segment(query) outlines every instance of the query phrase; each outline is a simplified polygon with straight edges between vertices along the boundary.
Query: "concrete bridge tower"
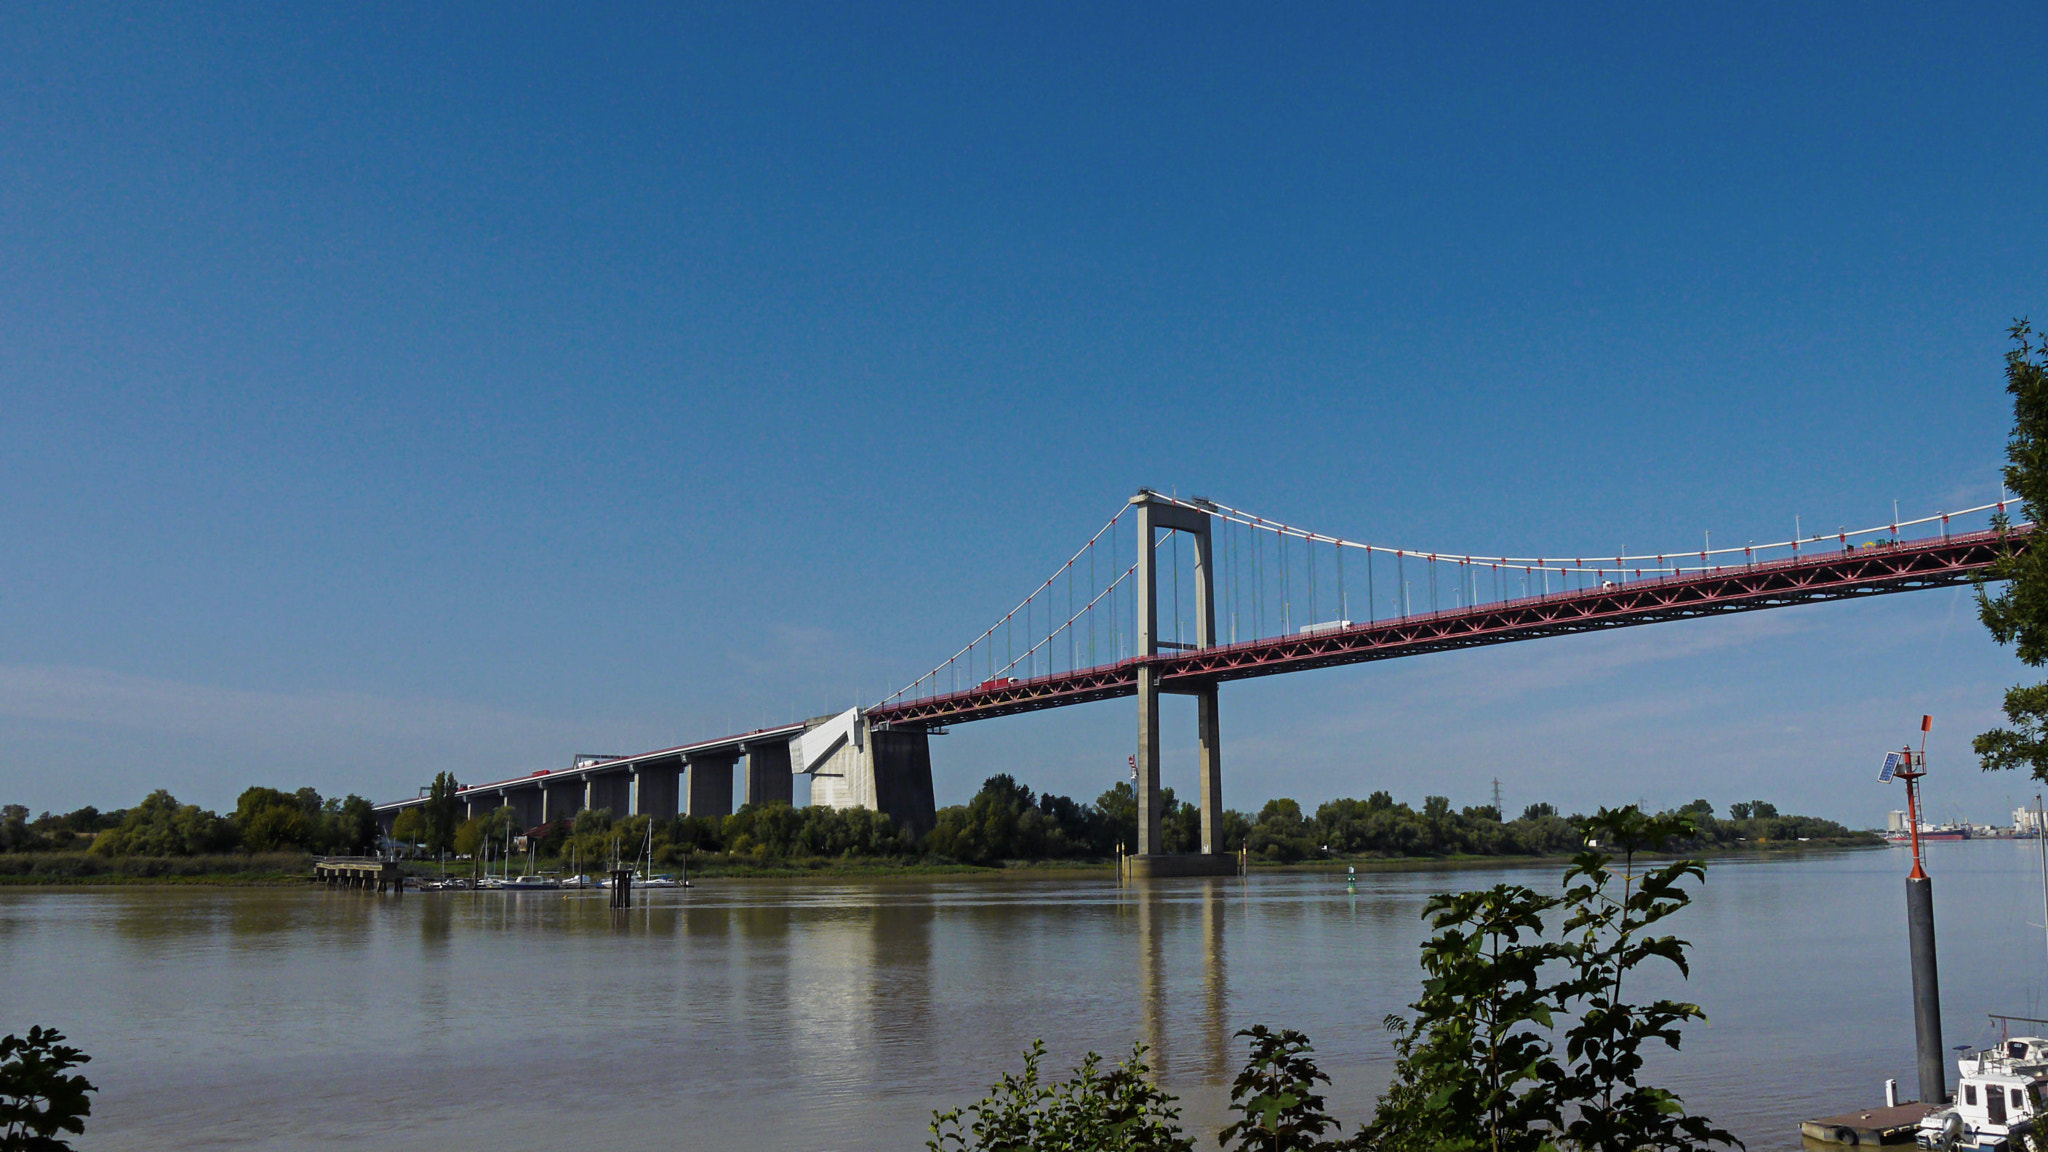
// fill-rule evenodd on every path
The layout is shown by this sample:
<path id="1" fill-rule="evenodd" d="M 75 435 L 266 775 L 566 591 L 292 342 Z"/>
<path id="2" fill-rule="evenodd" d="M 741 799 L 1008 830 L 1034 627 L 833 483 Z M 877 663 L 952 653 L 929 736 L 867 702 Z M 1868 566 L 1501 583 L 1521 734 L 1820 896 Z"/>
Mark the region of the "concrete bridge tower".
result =
<path id="1" fill-rule="evenodd" d="M 1176 689 L 1163 688 L 1156 658 L 1161 647 L 1205 649 L 1216 644 L 1215 582 L 1210 514 L 1163 498 L 1143 488 L 1130 499 L 1137 513 L 1138 656 L 1145 661 L 1137 670 L 1138 722 L 1137 780 L 1138 836 L 1136 854 L 1126 859 L 1125 868 L 1130 876 L 1227 875 L 1237 872 L 1236 860 L 1222 852 L 1220 739 L 1217 683 L 1213 681 Z M 1167 855 L 1163 849 L 1160 786 L 1160 693 L 1167 689 L 1196 696 L 1199 752 L 1199 802 L 1202 840 L 1196 854 Z M 1154 545 L 1158 530 L 1187 533 L 1194 540 L 1196 644 L 1179 646 L 1158 639 L 1158 585 Z"/>

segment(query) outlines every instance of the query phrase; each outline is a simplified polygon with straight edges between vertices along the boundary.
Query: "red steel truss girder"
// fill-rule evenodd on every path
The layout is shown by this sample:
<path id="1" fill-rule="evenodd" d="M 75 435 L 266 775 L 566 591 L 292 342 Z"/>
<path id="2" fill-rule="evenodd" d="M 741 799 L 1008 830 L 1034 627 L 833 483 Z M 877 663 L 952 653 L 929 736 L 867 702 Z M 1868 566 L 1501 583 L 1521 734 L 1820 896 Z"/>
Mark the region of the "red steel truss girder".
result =
<path id="1" fill-rule="evenodd" d="M 2023 525 L 2002 535 L 1993 531 L 1858 550 L 1810 554 L 1793 559 L 1632 582 L 1613 587 L 1541 596 L 1316 634 L 1276 637 L 1155 657 L 1163 690 L 1187 692 L 1209 683 L 1641 624 L 1969 583 L 2008 546 L 2024 547 L 2032 531 Z M 1135 695 L 1138 658 L 1113 664 L 873 708 L 866 713 L 871 723 L 884 726 L 928 727 Z"/>

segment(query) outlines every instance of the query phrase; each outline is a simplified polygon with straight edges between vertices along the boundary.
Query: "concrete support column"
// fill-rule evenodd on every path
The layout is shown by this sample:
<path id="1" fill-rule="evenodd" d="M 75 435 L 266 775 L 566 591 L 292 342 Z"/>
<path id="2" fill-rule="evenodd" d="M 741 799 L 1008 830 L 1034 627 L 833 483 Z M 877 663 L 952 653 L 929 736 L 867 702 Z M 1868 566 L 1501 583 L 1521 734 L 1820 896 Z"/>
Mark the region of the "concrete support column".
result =
<path id="1" fill-rule="evenodd" d="M 1137 843 L 1130 848 L 1138 855 L 1151 855 L 1162 852 L 1160 778 L 1160 719 L 1158 673 L 1151 665 L 1141 665 L 1137 672 L 1139 723 L 1136 771 Z"/>
<path id="2" fill-rule="evenodd" d="M 672 762 L 642 765 L 636 769 L 637 783 L 634 796 L 634 814 L 650 816 L 658 820 L 670 820 L 679 814 L 680 776 L 684 768 L 679 758 Z"/>
<path id="3" fill-rule="evenodd" d="M 1204 649 L 1215 645 L 1215 614 L 1212 543 L 1208 519 L 1205 514 L 1201 519 L 1201 529 L 1191 532 L 1195 556 L 1195 619 L 1197 634 L 1197 647 Z"/>
<path id="4" fill-rule="evenodd" d="M 526 786 L 511 790 L 507 801 L 514 810 L 521 832 L 543 823 L 544 790 L 537 786 Z"/>
<path id="5" fill-rule="evenodd" d="M 1198 690 L 1199 797 L 1201 824 L 1200 853 L 1216 854 L 1221 852 L 1221 782 L 1219 712 L 1219 686 L 1212 682 Z M 1197 645 L 1205 649 L 1216 644 L 1212 541 L 1205 516 L 1203 531 L 1194 532 Z"/>
<path id="6" fill-rule="evenodd" d="M 1219 691 L 1216 683 L 1207 684 L 1197 695 L 1200 768 L 1200 783 L 1201 853 L 1218 854 L 1222 852 L 1221 797 L 1221 755 L 1219 721 Z"/>
<path id="7" fill-rule="evenodd" d="M 591 773 L 586 791 L 587 796 L 585 807 L 595 809 L 608 809 L 615 819 L 622 819 L 631 813 L 632 789 L 630 775 L 623 769 L 602 773 Z"/>
<path id="8" fill-rule="evenodd" d="M 747 747 L 747 765 L 745 775 L 745 802 L 750 804 L 793 803 L 794 790 L 790 746 L 786 739 L 752 746 Z"/>
<path id="9" fill-rule="evenodd" d="M 702 756 L 690 756 L 687 760 L 687 783 L 685 791 L 685 812 L 692 816 L 726 816 L 733 812 L 733 774 L 738 753 L 713 753 Z"/>
<path id="10" fill-rule="evenodd" d="M 868 752 L 873 775 L 876 810 L 888 816 L 900 827 L 906 827 L 915 835 L 923 835 L 935 825 L 935 801 L 929 750 L 929 733 L 923 729 L 871 731 L 868 735 Z"/>
<path id="11" fill-rule="evenodd" d="M 1139 710 L 1136 772 L 1137 844 L 1132 847 L 1137 855 L 1151 855 L 1162 851 L 1161 825 L 1158 672 L 1147 662 L 1137 669 Z M 1152 503 L 1149 492 L 1133 498 L 1137 506 L 1136 574 L 1137 657 L 1147 660 L 1157 655 L 1157 577 L 1154 553 L 1156 505 Z"/>
<path id="12" fill-rule="evenodd" d="M 573 818 L 580 809 L 585 788 L 581 782 L 568 780 L 558 781 L 551 780 L 543 785 L 543 801 L 542 824 Z"/>

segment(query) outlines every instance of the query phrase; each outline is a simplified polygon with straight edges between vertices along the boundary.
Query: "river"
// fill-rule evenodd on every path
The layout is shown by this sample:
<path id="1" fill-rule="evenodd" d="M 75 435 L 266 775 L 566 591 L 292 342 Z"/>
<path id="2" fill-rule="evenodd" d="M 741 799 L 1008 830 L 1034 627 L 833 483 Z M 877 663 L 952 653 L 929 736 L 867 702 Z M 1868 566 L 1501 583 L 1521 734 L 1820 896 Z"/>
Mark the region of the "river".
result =
<path id="1" fill-rule="evenodd" d="M 1088 1049 L 1119 1056 L 1143 1039 L 1210 1146 L 1243 1045 L 1230 1034 L 1255 1022 L 1298 1028 L 1314 1039 L 1338 1116 L 1362 1117 L 1390 1071 L 1389 1039 L 1380 1022 L 1416 996 L 1420 908 L 1430 892 L 1510 881 L 1554 887 L 1560 869 L 1549 866 L 1370 873 L 1348 894 L 1341 875 L 1295 874 L 1119 887 L 1112 879 L 710 880 L 691 890 L 636 893 L 637 907 L 614 914 L 601 893 L 406 893 L 158 887 L 0 893 L 0 1032 L 54 1024 L 95 1057 L 86 1071 L 101 1088 L 83 1147 L 97 1149 L 607 1146 L 620 1148 L 921 1149 L 931 1109 L 970 1101 L 1042 1036 L 1060 1073 Z M 1693 978 L 1644 981 L 1642 995 L 1674 993 L 1702 1004 L 1712 1021 L 1688 1029 L 1683 1053 L 1655 1061 L 1656 1078 L 1759 1149 L 1794 1148 L 1801 1117 L 1879 1103 L 1885 1076 L 1914 1089 L 1901 849 L 1718 858 L 1673 930 L 1693 942 Z M 2047 1017 L 2040 867 L 2032 842 L 1932 844 L 1946 1037 L 1951 1045 L 1989 1039 L 1988 1012 Z"/>

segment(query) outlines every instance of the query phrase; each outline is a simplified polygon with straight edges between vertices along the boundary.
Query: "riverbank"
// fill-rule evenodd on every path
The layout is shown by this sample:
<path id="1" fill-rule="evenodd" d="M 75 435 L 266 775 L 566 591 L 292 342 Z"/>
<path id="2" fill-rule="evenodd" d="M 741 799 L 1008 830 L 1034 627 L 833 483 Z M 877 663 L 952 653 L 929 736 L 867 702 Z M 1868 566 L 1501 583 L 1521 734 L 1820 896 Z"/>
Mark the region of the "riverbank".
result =
<path id="1" fill-rule="evenodd" d="M 46 852 L 0 855 L 0 886 L 83 886 L 157 884 L 241 886 L 287 886 L 309 883 L 315 857 L 302 853 L 229 854 L 180 857 L 110 857 L 81 853 Z"/>
<path id="2" fill-rule="evenodd" d="M 295 853 L 177 857 L 105 857 L 82 853 L 39 853 L 0 856 L 0 886 L 51 887 L 160 884 L 269 887 L 309 883 L 314 856 Z M 1058 878 L 1115 875 L 1115 859 L 1014 860 L 990 866 L 920 858 L 818 857 L 776 861 L 698 857 L 687 868 L 691 879 L 863 879 L 968 877 Z M 1257 873 L 1389 873 L 1556 865 L 1570 858 L 1563 855 L 1455 855 L 1402 857 L 1336 856 L 1286 863 L 1252 860 L 1249 867 Z M 1708 859 L 1764 855 L 1779 856 L 1885 847 L 1880 837 L 1862 839 L 1754 843 L 1697 849 L 1683 854 Z M 425 878 L 472 876 L 468 867 L 452 864 L 444 869 L 432 862 L 406 862 L 405 874 Z M 660 871 L 680 876 L 682 867 L 665 867 Z M 562 870 L 550 861 L 549 871 Z"/>

